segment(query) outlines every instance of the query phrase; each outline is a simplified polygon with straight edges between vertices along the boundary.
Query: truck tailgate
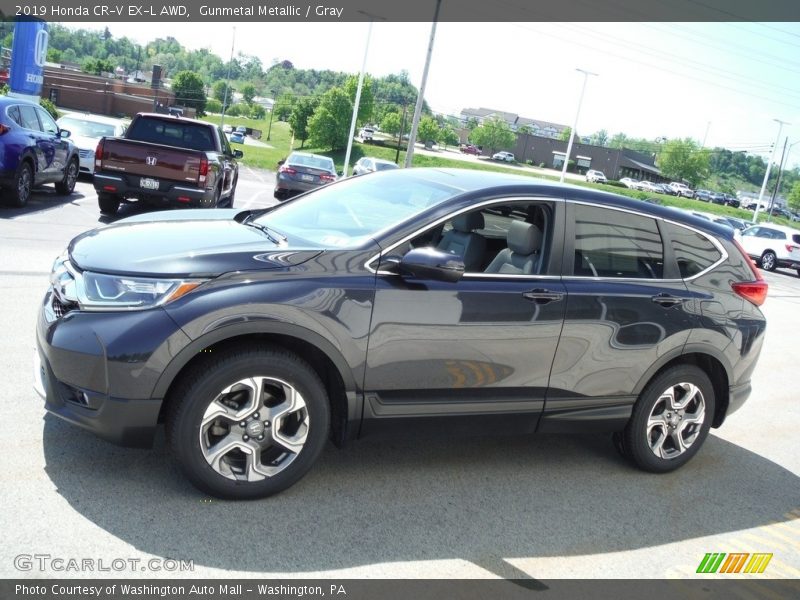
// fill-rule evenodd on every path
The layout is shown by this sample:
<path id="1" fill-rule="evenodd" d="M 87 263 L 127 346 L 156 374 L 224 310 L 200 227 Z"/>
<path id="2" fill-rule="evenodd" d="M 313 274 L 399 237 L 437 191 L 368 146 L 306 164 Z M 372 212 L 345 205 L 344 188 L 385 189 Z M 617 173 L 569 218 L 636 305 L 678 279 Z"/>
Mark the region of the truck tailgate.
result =
<path id="1" fill-rule="evenodd" d="M 201 159 L 207 158 L 204 152 L 162 145 L 156 145 L 145 142 L 115 138 L 105 140 L 103 147 L 103 156 L 99 169 L 159 180 L 170 180 L 198 184 Z"/>

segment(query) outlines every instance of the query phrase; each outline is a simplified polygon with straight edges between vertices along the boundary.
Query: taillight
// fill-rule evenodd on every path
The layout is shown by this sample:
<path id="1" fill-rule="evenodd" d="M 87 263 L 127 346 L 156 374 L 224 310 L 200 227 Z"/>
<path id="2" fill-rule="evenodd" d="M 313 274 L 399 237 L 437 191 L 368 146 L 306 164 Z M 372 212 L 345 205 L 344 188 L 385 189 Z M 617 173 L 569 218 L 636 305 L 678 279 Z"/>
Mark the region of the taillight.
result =
<path id="1" fill-rule="evenodd" d="M 281 166 L 279 170 L 282 173 L 284 173 L 292 175 L 296 174 L 297 172 L 294 168 L 287 166 Z"/>
<path id="2" fill-rule="evenodd" d="M 755 305 L 760 306 L 765 302 L 768 290 L 768 284 L 761 276 L 760 272 L 752 260 L 741 245 L 735 239 L 733 242 L 744 258 L 749 266 L 754 277 L 754 281 L 738 282 L 731 283 L 731 288 L 736 294 Z"/>
<path id="3" fill-rule="evenodd" d="M 321 174 L 319 177 L 321 181 L 331 182 L 336 180 L 336 176 L 325 174 Z"/>
<path id="4" fill-rule="evenodd" d="M 10 128 L 8 126 L 1 124 L 0 125 L 0 135 L 2 135 L 10 131 Z"/>
<path id="5" fill-rule="evenodd" d="M 200 159 L 199 172 L 199 182 L 204 183 L 208 174 L 209 166 L 209 161 L 205 158 Z"/>
<path id="6" fill-rule="evenodd" d="M 787 244 L 785 245 L 787 252 L 791 253 L 797 250 L 800 250 L 800 246 L 798 246 L 790 244 Z"/>
<path id="7" fill-rule="evenodd" d="M 99 168 L 101 165 L 103 154 L 104 138 L 101 138 L 98 143 L 95 152 L 95 168 Z"/>

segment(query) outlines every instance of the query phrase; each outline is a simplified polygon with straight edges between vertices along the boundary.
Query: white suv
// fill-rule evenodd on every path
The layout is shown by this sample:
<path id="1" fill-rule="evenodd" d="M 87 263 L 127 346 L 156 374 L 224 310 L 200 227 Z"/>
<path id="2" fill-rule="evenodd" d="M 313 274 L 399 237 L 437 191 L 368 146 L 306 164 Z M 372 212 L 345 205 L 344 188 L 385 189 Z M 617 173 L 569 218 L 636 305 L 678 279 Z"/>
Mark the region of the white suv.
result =
<path id="1" fill-rule="evenodd" d="M 505 151 L 501 151 L 494 154 L 492 157 L 493 160 L 496 160 L 508 162 L 515 162 L 515 157 L 513 153 Z"/>
<path id="2" fill-rule="evenodd" d="M 603 172 L 596 170 L 589 170 L 586 174 L 586 181 L 593 182 L 606 183 L 607 179 Z"/>
<path id="3" fill-rule="evenodd" d="M 677 196 L 689 198 L 694 198 L 695 192 L 690 188 L 683 183 L 679 182 L 670 182 L 669 186 L 676 194 Z"/>
<path id="4" fill-rule="evenodd" d="M 800 231 L 788 227 L 769 224 L 751 226 L 741 233 L 741 244 L 749 256 L 758 262 L 762 268 L 768 271 L 773 271 L 778 267 L 795 269 L 800 278 Z"/>

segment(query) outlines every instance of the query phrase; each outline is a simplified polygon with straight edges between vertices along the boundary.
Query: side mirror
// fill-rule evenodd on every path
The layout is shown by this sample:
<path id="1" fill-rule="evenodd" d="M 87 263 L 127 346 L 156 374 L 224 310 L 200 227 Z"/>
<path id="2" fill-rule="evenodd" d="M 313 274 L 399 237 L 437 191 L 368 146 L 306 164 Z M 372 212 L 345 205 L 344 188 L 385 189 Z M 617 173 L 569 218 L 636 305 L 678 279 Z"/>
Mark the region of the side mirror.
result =
<path id="1" fill-rule="evenodd" d="M 233 154 L 234 158 L 241 158 L 244 156 L 243 151 L 239 150 L 234 150 Z"/>
<path id="2" fill-rule="evenodd" d="M 404 278 L 425 279 L 454 283 L 460 280 L 465 270 L 465 265 L 460 256 L 443 252 L 431 247 L 412 249 L 404 255 L 398 266 L 398 270 Z"/>
<path id="3" fill-rule="evenodd" d="M 59 129 L 58 136 L 63 139 L 69 138 L 71 136 L 71 132 L 68 130 L 63 129 Z"/>

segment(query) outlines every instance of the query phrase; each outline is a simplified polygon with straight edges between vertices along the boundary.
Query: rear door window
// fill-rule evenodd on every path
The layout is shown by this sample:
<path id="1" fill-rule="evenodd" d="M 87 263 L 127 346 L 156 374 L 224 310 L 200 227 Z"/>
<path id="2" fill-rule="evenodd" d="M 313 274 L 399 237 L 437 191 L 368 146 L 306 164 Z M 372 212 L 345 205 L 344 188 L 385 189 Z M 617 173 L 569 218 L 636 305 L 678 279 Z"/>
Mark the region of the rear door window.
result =
<path id="1" fill-rule="evenodd" d="M 689 278 L 707 269 L 722 258 L 722 254 L 714 244 L 705 236 L 697 232 L 672 223 L 663 223 L 671 242 L 674 255 L 677 263 L 681 278 Z"/>
<path id="2" fill-rule="evenodd" d="M 27 129 L 37 131 L 42 131 L 34 106 L 19 105 L 21 120 L 20 125 Z"/>

